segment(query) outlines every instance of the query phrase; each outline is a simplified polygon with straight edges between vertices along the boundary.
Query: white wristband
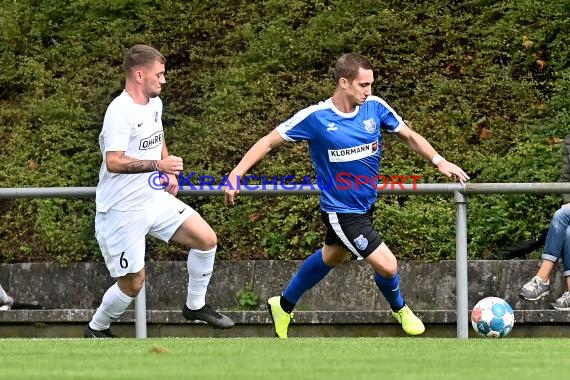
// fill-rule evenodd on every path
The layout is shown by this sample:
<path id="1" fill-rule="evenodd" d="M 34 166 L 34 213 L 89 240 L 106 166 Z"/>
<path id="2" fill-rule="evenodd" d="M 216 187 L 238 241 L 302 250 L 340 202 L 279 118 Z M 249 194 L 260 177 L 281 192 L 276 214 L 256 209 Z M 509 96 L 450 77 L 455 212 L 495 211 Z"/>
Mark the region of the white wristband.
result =
<path id="1" fill-rule="evenodd" d="M 445 158 L 438 154 L 439 155 L 434 156 L 432 159 L 432 163 L 437 166 L 441 161 L 445 160 Z"/>

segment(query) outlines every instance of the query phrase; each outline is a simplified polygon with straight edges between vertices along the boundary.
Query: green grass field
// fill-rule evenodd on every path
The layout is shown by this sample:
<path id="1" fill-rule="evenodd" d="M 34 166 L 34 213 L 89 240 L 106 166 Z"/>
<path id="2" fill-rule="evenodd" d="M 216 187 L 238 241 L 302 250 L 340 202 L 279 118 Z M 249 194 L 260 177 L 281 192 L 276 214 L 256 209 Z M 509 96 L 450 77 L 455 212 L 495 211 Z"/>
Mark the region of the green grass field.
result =
<path id="1" fill-rule="evenodd" d="M 329 380 L 370 379 L 494 379 L 531 380 L 568 378 L 570 340 L 566 339 L 554 339 L 508 338 L 499 340 L 485 339 L 472 339 L 464 340 L 445 338 L 295 338 L 286 341 L 268 338 L 153 338 L 149 339 L 88 340 L 84 339 L 0 339 L 0 379 L 138 379 L 325 379 Z"/>

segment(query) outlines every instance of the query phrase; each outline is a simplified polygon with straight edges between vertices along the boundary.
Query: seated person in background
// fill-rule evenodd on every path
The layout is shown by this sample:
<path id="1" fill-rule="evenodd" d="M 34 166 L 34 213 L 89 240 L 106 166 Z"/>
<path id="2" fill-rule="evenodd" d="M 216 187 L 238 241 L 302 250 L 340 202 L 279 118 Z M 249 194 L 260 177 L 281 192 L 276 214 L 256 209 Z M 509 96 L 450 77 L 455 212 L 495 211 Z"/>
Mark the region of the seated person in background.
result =
<path id="1" fill-rule="evenodd" d="M 562 258 L 564 271 L 563 273 L 566 283 L 566 290 L 555 302 L 551 304 L 554 309 L 561 310 L 570 310 L 570 194 L 563 194 L 563 205 L 555 212 L 550 224 L 542 256 L 542 263 L 537 273 L 531 280 L 524 284 L 520 292 L 520 297 L 532 301 L 540 300 L 550 293 L 550 275 L 558 260 Z M 560 182 L 570 182 L 570 134 L 568 134 L 564 140 L 562 167 Z"/>

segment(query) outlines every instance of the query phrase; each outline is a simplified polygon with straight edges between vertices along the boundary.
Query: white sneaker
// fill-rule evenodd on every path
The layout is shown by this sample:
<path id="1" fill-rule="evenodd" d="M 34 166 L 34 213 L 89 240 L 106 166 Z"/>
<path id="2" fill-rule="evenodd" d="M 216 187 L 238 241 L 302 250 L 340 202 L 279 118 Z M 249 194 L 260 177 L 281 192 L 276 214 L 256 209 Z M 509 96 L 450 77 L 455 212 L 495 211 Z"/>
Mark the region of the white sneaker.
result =
<path id="1" fill-rule="evenodd" d="M 550 293 L 550 288 L 549 283 L 543 283 L 541 279 L 537 275 L 531 279 L 531 280 L 524 284 L 520 291 L 519 295 L 523 298 L 530 301 L 535 301 L 539 300 L 543 298 Z"/>
<path id="2" fill-rule="evenodd" d="M 570 311 L 570 292 L 566 290 L 566 292 L 562 294 L 562 296 L 557 299 L 554 303 L 550 303 L 552 307 L 557 310 Z"/>

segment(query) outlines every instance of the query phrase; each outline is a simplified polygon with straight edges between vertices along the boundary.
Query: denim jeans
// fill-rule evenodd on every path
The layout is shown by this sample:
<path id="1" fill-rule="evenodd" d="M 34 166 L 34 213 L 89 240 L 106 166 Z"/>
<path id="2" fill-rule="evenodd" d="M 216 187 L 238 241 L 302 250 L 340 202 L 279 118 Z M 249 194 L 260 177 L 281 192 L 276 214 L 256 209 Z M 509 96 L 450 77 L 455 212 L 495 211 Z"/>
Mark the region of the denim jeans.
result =
<path id="1" fill-rule="evenodd" d="M 542 259 L 554 262 L 561 258 L 563 262 L 564 274 L 565 277 L 570 276 L 570 207 L 565 207 L 559 209 L 555 212 L 550 224 L 546 239 L 544 250 L 542 255 Z"/>

